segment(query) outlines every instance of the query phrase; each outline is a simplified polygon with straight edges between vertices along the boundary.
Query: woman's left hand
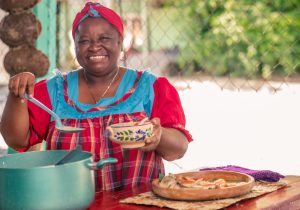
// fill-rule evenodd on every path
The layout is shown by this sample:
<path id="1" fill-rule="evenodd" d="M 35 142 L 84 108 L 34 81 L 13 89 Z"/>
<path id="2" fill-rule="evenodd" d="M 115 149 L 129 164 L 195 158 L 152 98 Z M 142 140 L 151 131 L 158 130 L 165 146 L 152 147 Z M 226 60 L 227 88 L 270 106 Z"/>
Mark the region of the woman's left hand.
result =
<path id="1" fill-rule="evenodd" d="M 147 152 L 148 151 L 152 151 L 156 149 L 160 142 L 162 133 L 162 127 L 160 123 L 160 119 L 158 118 L 154 118 L 150 120 L 153 125 L 153 133 L 152 137 L 148 138 L 145 139 L 145 146 L 141 147 L 140 149 Z"/>

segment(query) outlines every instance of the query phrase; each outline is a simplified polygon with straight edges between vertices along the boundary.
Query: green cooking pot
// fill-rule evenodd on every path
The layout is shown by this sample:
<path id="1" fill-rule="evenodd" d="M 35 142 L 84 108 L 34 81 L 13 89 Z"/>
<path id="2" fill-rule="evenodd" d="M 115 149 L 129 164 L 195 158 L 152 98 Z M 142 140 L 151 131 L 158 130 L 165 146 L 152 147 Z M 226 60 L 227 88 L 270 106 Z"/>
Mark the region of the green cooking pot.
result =
<path id="1" fill-rule="evenodd" d="M 47 151 L 19 153 L 0 157 L 0 209 L 9 210 L 71 210 L 84 209 L 88 208 L 94 198 L 95 193 L 94 174 L 92 170 L 100 168 L 107 163 L 115 163 L 117 160 L 113 158 L 104 159 L 94 164 L 92 160 L 92 154 L 87 152 L 81 152 L 66 163 L 61 165 L 53 165 L 70 152 L 66 150 L 51 150 Z"/>

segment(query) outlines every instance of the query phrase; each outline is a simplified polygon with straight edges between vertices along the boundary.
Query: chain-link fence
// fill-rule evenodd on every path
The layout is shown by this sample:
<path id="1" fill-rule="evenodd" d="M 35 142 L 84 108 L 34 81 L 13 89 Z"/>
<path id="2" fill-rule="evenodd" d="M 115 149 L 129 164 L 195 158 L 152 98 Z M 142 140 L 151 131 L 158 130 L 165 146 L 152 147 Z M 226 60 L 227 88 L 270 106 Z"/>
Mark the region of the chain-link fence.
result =
<path id="1" fill-rule="evenodd" d="M 266 85 L 276 90 L 283 83 L 297 81 L 300 68 L 300 2 L 296 0 L 284 1 L 280 0 L 270 1 L 266 0 L 254 1 L 243 0 L 238 2 L 233 0 L 179 0 L 175 1 L 165 0 L 103 0 L 98 2 L 117 11 L 122 17 L 125 23 L 124 54 L 121 65 L 139 69 L 149 69 L 158 75 L 168 76 L 177 79 L 188 81 L 193 80 L 197 81 L 210 80 L 216 83 L 222 88 L 252 88 L 258 90 L 261 86 Z M 55 66 L 63 71 L 78 68 L 74 53 L 74 46 L 71 34 L 72 22 L 75 15 L 87 1 L 83 0 L 58 0 L 56 4 L 56 39 Z M 7 51 L 7 47 L 2 44 L 0 54 L 2 58 Z M 44 27 L 54 27 L 49 24 L 43 24 L 44 30 L 48 30 Z M 55 21 L 54 17 L 49 17 L 49 21 Z M 275 86 L 274 79 L 278 82 Z"/>

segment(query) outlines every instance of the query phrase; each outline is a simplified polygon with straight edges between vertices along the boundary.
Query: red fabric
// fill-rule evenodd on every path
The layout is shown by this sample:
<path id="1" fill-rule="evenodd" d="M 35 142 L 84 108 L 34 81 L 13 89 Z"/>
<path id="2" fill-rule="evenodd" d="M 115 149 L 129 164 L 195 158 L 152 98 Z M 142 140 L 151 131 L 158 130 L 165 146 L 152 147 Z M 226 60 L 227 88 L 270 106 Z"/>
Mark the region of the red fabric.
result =
<path id="1" fill-rule="evenodd" d="M 109 8 L 106 7 L 98 3 L 87 2 L 81 12 L 77 13 L 77 14 L 73 22 L 72 31 L 72 35 L 74 40 L 76 30 L 77 30 L 79 24 L 83 17 L 88 14 L 89 16 L 93 16 L 93 15 L 90 11 L 90 7 L 91 7 L 98 12 L 99 12 L 99 14 L 111 24 L 113 25 L 123 38 L 124 36 L 124 28 L 122 20 L 120 16 L 115 12 Z"/>
<path id="2" fill-rule="evenodd" d="M 154 84 L 154 101 L 152 111 L 151 118 L 157 117 L 160 118 L 161 124 L 164 127 L 175 128 L 179 130 L 185 134 L 189 143 L 193 140 L 191 135 L 189 133 L 185 128 L 186 121 L 184 113 L 178 93 L 174 86 L 172 86 L 166 78 L 161 77 L 156 80 Z"/>
<path id="3" fill-rule="evenodd" d="M 32 145 L 39 143 L 41 143 L 43 139 L 46 139 L 49 124 L 51 116 L 48 113 L 31 102 L 28 102 L 28 108 L 30 115 L 30 130 L 31 136 L 30 134 L 29 144 L 27 149 Z M 38 100 L 44 104 L 50 109 L 52 109 L 52 107 L 47 87 L 46 80 L 44 80 L 36 84 L 34 91 L 34 95 Z"/>
<path id="4" fill-rule="evenodd" d="M 128 114 L 127 113 L 104 116 L 95 118 L 79 119 L 63 119 L 63 124 L 71 126 L 79 126 L 85 129 L 80 133 L 60 133 L 55 127 L 55 123 L 51 121 L 47 143 L 47 150 L 67 150 L 74 149 L 79 142 L 84 150 L 93 154 L 93 160 L 97 162 L 101 159 L 110 158 L 108 157 L 115 158 L 119 161 L 114 164 L 108 164 L 99 170 L 95 170 L 95 182 L 96 190 L 115 190 L 123 188 L 124 186 L 131 187 L 137 186 L 144 183 L 149 183 L 158 177 L 160 173 L 164 174 L 164 168 L 162 158 L 154 151 L 148 152 L 144 152 L 138 149 L 122 149 L 119 144 L 116 143 L 109 140 L 106 134 L 106 127 L 112 124 L 134 121 L 140 121 L 146 117 L 146 112 L 137 112 Z"/>

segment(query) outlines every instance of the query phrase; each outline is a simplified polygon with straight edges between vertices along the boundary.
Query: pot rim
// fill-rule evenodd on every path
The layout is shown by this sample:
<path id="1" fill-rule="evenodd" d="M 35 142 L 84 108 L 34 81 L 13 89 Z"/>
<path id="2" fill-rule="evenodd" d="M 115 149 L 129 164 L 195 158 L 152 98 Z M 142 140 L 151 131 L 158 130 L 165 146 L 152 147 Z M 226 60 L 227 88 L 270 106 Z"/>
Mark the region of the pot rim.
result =
<path id="1" fill-rule="evenodd" d="M 26 167 L 1 167 L 4 163 L 3 161 L 1 164 L 1 160 L 2 158 L 6 158 L 9 156 L 13 157 L 16 156 L 21 156 L 25 154 L 25 155 L 29 153 L 31 154 L 34 153 L 43 153 L 48 152 L 46 153 L 63 152 L 68 152 L 71 150 L 46 150 L 44 151 L 30 151 L 22 153 L 19 153 L 9 154 L 5 156 L 0 157 L 0 167 L 0 171 L 5 170 L 10 170 L 14 171 L 21 170 L 33 170 L 46 169 L 61 168 L 64 166 L 72 166 L 76 164 L 80 164 L 81 162 L 85 162 L 88 160 L 90 160 L 90 162 L 94 162 L 92 160 L 92 154 L 88 152 L 83 151 L 80 153 L 84 153 L 88 155 L 86 158 L 83 158 L 79 160 L 74 161 L 59 165 L 54 165 L 54 163 L 52 164 L 40 166 Z"/>

